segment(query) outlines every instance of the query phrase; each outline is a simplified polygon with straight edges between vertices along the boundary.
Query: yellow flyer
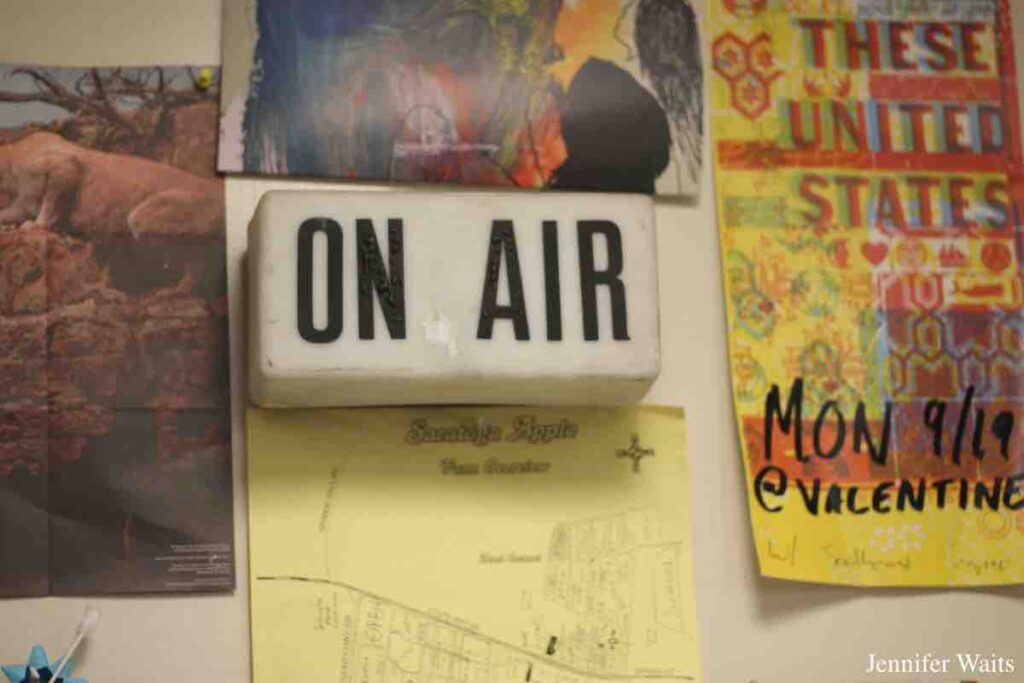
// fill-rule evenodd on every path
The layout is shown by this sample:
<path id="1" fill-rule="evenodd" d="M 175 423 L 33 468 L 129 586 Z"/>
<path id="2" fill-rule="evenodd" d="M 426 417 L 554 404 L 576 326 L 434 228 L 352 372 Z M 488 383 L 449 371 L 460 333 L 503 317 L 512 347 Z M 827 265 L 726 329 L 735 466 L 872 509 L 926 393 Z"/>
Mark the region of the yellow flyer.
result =
<path id="1" fill-rule="evenodd" d="M 717 206 L 725 283 L 734 401 L 745 466 L 754 538 L 764 576 L 850 585 L 929 586 L 993 585 L 1024 582 L 1024 314 L 1020 118 L 1009 11 L 1006 0 L 711 0 L 711 117 L 716 150 Z"/>
<path id="2" fill-rule="evenodd" d="M 301 679 L 337 683 L 404 683 L 429 681 L 575 683 L 700 680 L 691 556 L 688 467 L 682 410 L 653 408 L 627 409 L 424 408 L 412 409 L 289 411 L 249 410 L 248 421 L 252 637 L 254 680 L 259 683 Z"/>

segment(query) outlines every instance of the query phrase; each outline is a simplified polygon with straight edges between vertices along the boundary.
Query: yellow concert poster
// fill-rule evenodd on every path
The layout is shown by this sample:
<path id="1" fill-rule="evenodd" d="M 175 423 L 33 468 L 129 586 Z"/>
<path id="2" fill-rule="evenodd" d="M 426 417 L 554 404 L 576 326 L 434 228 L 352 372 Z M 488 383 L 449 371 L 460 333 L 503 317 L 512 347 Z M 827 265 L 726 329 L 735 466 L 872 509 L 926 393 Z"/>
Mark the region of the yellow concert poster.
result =
<path id="1" fill-rule="evenodd" d="M 950 586 L 1006 584 L 1024 582 L 1024 305 L 1022 301 L 1021 156 L 1019 108 L 1008 3 L 1003 0 L 712 0 L 710 107 L 715 146 L 719 217 L 734 399 L 743 453 L 755 545 L 764 576 L 849 585 Z"/>

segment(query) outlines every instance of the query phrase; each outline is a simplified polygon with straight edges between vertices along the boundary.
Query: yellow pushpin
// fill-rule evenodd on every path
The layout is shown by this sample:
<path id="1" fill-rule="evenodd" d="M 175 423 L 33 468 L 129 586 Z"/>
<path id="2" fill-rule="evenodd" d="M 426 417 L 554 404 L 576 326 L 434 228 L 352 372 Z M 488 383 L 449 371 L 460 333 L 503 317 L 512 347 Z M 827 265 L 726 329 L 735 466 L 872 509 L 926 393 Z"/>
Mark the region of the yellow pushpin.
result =
<path id="1" fill-rule="evenodd" d="M 214 69 L 210 67 L 202 67 L 199 72 L 198 75 L 195 79 L 195 84 L 196 88 L 204 92 L 214 85 L 215 74 Z"/>

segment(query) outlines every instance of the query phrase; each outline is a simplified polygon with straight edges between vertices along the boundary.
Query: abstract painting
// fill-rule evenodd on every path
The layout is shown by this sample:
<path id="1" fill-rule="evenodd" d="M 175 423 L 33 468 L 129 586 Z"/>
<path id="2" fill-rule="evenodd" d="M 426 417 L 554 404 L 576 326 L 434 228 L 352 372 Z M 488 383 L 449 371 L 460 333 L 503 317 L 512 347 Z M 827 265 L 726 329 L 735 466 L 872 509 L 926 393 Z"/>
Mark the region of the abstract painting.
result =
<path id="1" fill-rule="evenodd" d="M 231 4 L 225 10 L 223 114 L 219 166 L 223 171 L 387 181 L 692 195 L 699 187 L 703 140 L 703 88 L 698 20 L 689 0 L 313 0 L 250 0 Z"/>

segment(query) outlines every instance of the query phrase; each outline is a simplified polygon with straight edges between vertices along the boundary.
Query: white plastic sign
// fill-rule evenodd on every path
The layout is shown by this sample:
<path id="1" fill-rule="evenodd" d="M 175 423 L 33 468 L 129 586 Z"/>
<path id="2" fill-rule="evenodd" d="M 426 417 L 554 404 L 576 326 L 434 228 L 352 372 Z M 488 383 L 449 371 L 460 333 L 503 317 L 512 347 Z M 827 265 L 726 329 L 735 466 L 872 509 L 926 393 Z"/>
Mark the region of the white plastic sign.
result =
<path id="1" fill-rule="evenodd" d="M 249 384 L 252 402 L 267 407 L 461 403 L 608 404 L 634 402 L 642 396 L 659 371 L 658 306 L 655 230 L 650 198 L 593 194 L 412 193 L 286 191 L 265 194 L 249 228 L 250 313 Z"/>

